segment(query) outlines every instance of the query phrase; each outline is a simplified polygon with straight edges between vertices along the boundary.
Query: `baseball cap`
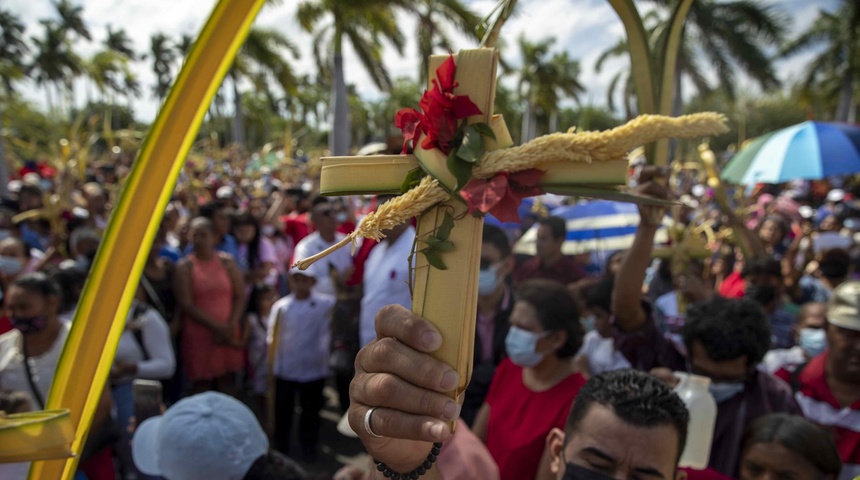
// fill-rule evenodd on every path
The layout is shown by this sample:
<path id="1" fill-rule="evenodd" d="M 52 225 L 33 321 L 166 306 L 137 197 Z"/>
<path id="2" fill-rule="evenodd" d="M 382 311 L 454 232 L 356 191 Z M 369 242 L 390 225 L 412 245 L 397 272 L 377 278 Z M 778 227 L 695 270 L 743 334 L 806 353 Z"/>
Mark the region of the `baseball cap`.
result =
<path id="1" fill-rule="evenodd" d="M 133 437 L 132 452 L 134 462 L 140 471 L 149 475 L 160 476 L 170 480 L 241 480 L 256 461 L 268 452 L 269 446 L 267 437 L 251 410 L 239 401 L 222 393 L 208 392 L 189 397 L 178 402 L 163 414 L 144 421 L 137 429 Z"/>
<path id="2" fill-rule="evenodd" d="M 828 305 L 827 314 L 827 318 L 828 322 L 839 327 L 857 331 L 860 331 L 860 281 L 849 281 L 840 285 L 833 291 Z"/>

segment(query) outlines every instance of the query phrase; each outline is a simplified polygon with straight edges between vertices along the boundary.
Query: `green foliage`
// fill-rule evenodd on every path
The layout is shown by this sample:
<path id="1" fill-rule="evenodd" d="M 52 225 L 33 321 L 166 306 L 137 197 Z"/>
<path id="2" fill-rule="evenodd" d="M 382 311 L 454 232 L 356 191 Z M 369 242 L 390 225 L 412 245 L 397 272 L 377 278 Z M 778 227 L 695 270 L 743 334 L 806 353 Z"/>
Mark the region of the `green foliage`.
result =
<path id="1" fill-rule="evenodd" d="M 442 259 L 442 254 L 455 250 L 455 245 L 449 240 L 450 234 L 454 226 L 454 218 L 447 211 L 444 215 L 441 225 L 429 236 L 420 241 L 427 246 L 417 251 L 423 254 L 431 266 L 440 270 L 446 270 L 447 266 Z"/>

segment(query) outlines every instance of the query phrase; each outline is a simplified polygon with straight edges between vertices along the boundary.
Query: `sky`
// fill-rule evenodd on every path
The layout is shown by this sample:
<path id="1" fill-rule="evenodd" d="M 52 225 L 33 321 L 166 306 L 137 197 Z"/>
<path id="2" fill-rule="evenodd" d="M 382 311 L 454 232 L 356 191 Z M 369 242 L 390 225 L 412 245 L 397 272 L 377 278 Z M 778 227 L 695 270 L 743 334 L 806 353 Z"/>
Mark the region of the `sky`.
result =
<path id="1" fill-rule="evenodd" d="M 606 0 L 520 0 L 519 13 L 504 26 L 503 35 L 511 46 L 501 53 L 515 67 L 521 63 L 515 41 L 521 34 L 531 41 L 555 38 L 554 51 L 565 51 L 582 64 L 581 83 L 588 89 L 581 99 L 585 104 L 602 105 L 606 103 L 607 87 L 613 75 L 626 65 L 626 59 L 607 62 L 599 75 L 593 68 L 597 57 L 624 36 L 623 26 Z M 93 37 L 93 42 L 82 42 L 76 45 L 77 53 L 86 58 L 97 52 L 106 35 L 107 26 L 125 29 L 138 51 L 148 49 L 150 35 L 160 31 L 176 39 L 184 33 L 196 36 L 215 4 L 215 0 L 71 0 L 84 7 L 84 17 Z M 311 50 L 311 37 L 300 28 L 294 18 L 298 0 L 281 0 L 277 5 L 264 7 L 256 21 L 256 25 L 278 29 L 299 47 L 302 56 L 294 62 L 296 72 L 316 76 Z M 816 16 L 818 9 L 833 10 L 840 0 L 771 0 L 766 2 L 790 18 L 792 37 L 806 29 Z M 384 62 L 392 78 L 405 77 L 417 78 L 418 61 L 416 42 L 407 35 L 415 29 L 415 22 L 404 14 L 399 19 L 408 40 L 403 56 L 390 46 L 384 50 Z M 40 34 L 39 20 L 55 16 L 50 0 L 3 0 L 3 8 L 10 10 L 21 18 L 27 26 L 27 37 Z M 144 94 L 132 102 L 136 116 L 143 121 L 152 121 L 159 107 L 150 92 L 155 79 L 150 64 L 137 61 L 132 67 L 144 87 Z M 344 56 L 346 81 L 355 84 L 361 97 L 375 99 L 383 95 L 373 85 L 356 56 L 347 45 Z M 807 53 L 777 63 L 778 76 L 785 80 L 797 79 L 813 53 Z M 36 104 L 45 105 L 45 94 L 31 82 L 23 82 L 21 92 Z M 465 0 L 473 11 L 484 17 L 495 5 L 497 0 Z M 454 34 L 457 49 L 475 47 L 474 43 Z M 755 87 L 747 79 L 741 79 L 741 91 L 755 92 Z M 79 101 L 84 97 L 83 86 L 79 86 L 76 94 Z M 649 9 L 648 2 L 639 2 L 640 12 Z"/>

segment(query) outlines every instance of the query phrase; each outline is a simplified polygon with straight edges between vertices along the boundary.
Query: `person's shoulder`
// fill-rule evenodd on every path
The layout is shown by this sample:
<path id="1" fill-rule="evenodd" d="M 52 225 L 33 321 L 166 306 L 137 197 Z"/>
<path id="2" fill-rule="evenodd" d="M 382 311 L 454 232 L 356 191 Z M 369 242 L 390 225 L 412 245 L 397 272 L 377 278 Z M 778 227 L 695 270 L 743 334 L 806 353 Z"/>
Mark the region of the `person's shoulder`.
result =
<path id="1" fill-rule="evenodd" d="M 17 348 L 17 343 L 18 339 L 21 335 L 19 330 L 13 328 L 13 329 L 7 332 L 0 335 L 0 353 L 4 352 L 11 348 Z"/>
<path id="2" fill-rule="evenodd" d="M 316 292 L 312 292 L 311 297 L 313 301 L 317 303 L 321 308 L 330 308 L 334 306 L 336 302 L 335 296 L 328 294 L 320 293 Z"/>

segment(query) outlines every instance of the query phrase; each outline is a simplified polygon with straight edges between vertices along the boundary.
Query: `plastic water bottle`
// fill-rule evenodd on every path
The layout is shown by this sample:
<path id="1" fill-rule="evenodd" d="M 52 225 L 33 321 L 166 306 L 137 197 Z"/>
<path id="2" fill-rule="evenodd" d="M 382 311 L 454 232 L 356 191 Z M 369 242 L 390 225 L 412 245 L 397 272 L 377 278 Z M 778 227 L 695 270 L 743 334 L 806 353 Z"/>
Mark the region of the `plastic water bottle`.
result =
<path id="1" fill-rule="evenodd" d="M 716 403 L 709 391 L 710 378 L 697 375 L 675 373 L 681 380 L 674 389 L 688 409 L 690 417 L 686 444 L 678 466 L 702 470 L 708 466 L 710 456 L 716 417 Z"/>

